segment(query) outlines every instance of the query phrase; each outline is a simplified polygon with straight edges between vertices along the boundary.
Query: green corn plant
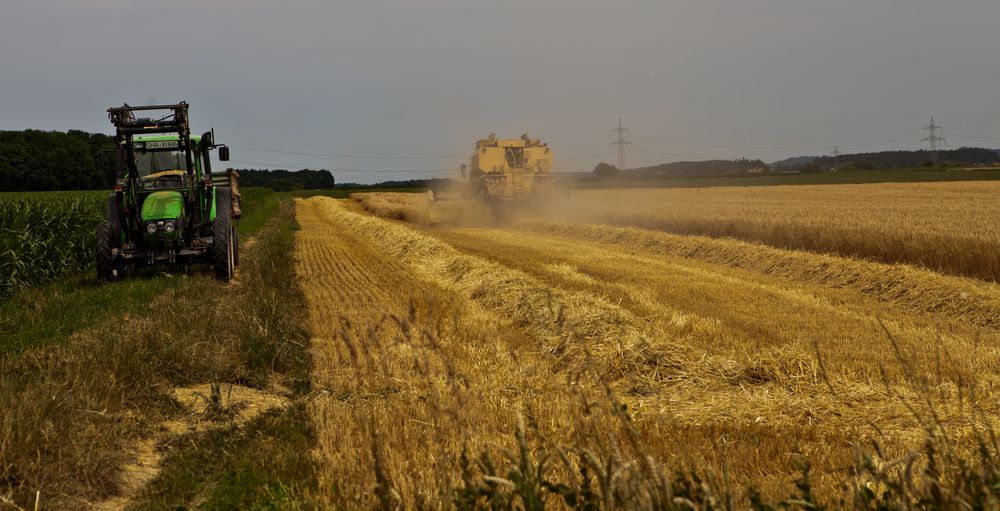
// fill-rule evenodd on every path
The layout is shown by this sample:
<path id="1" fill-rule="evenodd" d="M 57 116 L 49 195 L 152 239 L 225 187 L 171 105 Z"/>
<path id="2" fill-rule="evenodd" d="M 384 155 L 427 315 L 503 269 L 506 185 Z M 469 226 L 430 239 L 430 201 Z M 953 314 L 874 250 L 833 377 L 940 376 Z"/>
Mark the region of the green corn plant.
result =
<path id="1" fill-rule="evenodd" d="M 0 195 L 0 298 L 8 296 L 19 289 L 49 282 L 89 269 L 94 264 L 94 228 L 104 217 L 105 201 L 100 194 L 72 194 L 25 193 Z"/>

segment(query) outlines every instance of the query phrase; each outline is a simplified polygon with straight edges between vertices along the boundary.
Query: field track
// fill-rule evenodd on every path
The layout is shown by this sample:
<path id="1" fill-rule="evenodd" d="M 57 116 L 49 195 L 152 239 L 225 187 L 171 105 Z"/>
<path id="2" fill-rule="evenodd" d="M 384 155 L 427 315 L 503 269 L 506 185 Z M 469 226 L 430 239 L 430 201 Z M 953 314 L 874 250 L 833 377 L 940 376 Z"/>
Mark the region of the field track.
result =
<path id="1" fill-rule="evenodd" d="M 681 236 L 629 228 L 533 221 L 502 228 L 425 228 L 374 217 L 341 200 L 315 198 L 296 202 L 299 231 L 295 257 L 298 276 L 309 306 L 317 396 L 310 409 L 317 427 L 322 484 L 359 490 L 335 497 L 339 503 L 374 501 L 363 489 L 375 487 L 381 472 L 406 502 L 442 502 L 459 471 L 457 461 L 464 448 L 474 453 L 511 434 L 521 416 L 545 446 L 598 448 L 629 443 L 614 420 L 587 421 L 588 400 L 609 392 L 627 408 L 643 451 L 670 468 L 724 468 L 740 482 L 771 492 L 786 491 L 801 455 L 811 459 L 818 487 L 828 489 L 847 474 L 859 447 L 874 439 L 889 453 L 916 446 L 923 433 L 919 418 L 934 395 L 934 411 L 961 436 L 967 423 L 953 400 L 958 388 L 973 384 L 988 393 L 998 385 L 1000 286 L 916 268 L 782 250 L 735 241 Z M 981 420 L 993 424 L 1000 406 L 990 399 L 980 402 Z"/>

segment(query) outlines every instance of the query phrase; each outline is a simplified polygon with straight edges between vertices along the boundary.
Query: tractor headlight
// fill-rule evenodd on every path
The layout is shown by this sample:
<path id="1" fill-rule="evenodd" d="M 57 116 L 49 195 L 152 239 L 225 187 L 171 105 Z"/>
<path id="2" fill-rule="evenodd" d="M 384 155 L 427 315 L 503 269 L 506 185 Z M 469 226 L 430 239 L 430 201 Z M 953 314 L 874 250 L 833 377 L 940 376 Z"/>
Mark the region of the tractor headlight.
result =
<path id="1" fill-rule="evenodd" d="M 157 231 L 157 227 L 156 223 L 152 222 L 149 222 L 146 227 L 147 233 L 152 234 L 156 232 Z"/>
<path id="2" fill-rule="evenodd" d="M 170 233 L 174 232 L 175 228 L 175 222 L 171 221 L 168 221 L 164 223 L 164 227 L 165 232 Z"/>

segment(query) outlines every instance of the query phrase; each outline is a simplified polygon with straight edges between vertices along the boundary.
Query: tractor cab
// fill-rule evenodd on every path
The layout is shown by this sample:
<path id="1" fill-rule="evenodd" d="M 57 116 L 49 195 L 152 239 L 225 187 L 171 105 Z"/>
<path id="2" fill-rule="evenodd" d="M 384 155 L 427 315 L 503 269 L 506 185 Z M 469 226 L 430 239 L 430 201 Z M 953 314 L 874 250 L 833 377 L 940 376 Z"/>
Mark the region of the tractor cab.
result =
<path id="1" fill-rule="evenodd" d="M 178 141 L 176 137 L 147 136 L 134 138 L 133 147 L 134 163 L 141 189 L 167 189 L 172 188 L 181 189 L 187 186 L 186 179 L 188 171 L 186 158 L 183 152 L 178 149 Z M 196 149 L 193 154 L 196 177 L 201 174 L 201 156 Z M 200 137 L 191 137 L 191 145 L 197 148 L 200 142 Z"/>

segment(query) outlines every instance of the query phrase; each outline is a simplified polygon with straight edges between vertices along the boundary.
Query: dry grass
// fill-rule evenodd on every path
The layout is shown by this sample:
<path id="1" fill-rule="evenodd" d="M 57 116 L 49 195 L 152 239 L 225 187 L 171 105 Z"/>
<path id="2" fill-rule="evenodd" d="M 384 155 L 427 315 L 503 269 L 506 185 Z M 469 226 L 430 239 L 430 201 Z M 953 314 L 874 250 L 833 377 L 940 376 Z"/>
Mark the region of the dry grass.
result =
<path id="1" fill-rule="evenodd" d="M 996 199 L 1000 191 L 1000 182 L 972 182 L 745 187 L 726 187 L 695 189 L 613 190 L 586 190 L 574 192 L 572 201 L 554 205 L 553 218 L 606 223 L 666 231 L 681 234 L 694 234 L 754 241 L 782 248 L 800 249 L 891 263 L 903 262 L 953 274 L 995 280 L 1000 278 L 1000 206 Z"/>
<path id="2" fill-rule="evenodd" d="M 244 252 L 239 276 L 230 285 L 221 285 L 208 274 L 144 277 L 164 282 L 163 291 L 151 300 L 149 314 L 120 315 L 67 336 L 65 342 L 34 346 L 0 355 L 0 509 L 5 498 L 26 508 L 39 491 L 45 509 L 83 509 L 119 493 L 123 468 L 129 460 L 129 448 L 137 439 L 154 437 L 160 423 L 185 412 L 172 393 L 174 387 L 205 383 L 235 383 L 264 389 L 274 377 L 299 390 L 308 386 L 299 311 L 286 309 L 293 286 L 276 286 L 272 279 L 292 280 L 290 265 L 284 263 L 292 235 L 287 231 L 284 247 L 274 235 L 276 221 L 252 248 Z M 129 281 L 103 286 L 97 291 L 109 295 L 123 292 Z M 285 210 L 282 228 L 287 230 L 292 212 Z M 180 284 L 167 286 L 166 280 L 181 280 Z"/>
<path id="3" fill-rule="evenodd" d="M 503 482 L 462 475 L 491 473 L 490 463 L 464 463 L 485 451 L 525 469 L 522 454 L 503 454 L 521 416 L 527 425 L 522 446 L 554 456 L 546 480 L 579 489 L 579 473 L 618 459 L 624 472 L 600 495 L 632 495 L 619 506 L 651 506 L 659 484 L 674 470 L 721 475 L 718 480 L 759 487 L 770 499 L 787 496 L 801 459 L 813 461 L 813 481 L 820 495 L 834 495 L 837 485 L 853 476 L 860 448 L 877 438 L 886 459 L 905 453 L 927 435 L 926 416 L 946 425 L 949 439 L 969 438 L 971 425 L 992 426 L 999 411 L 995 403 L 978 399 L 976 422 L 968 412 L 970 391 L 982 395 L 997 386 L 1000 354 L 989 347 L 997 343 L 995 286 L 916 269 L 789 252 L 731 241 L 686 238 L 627 229 L 534 222 L 507 229 L 436 229 L 423 232 L 356 213 L 330 198 L 298 202 L 297 265 L 314 333 L 314 383 L 319 394 L 310 407 L 317 428 L 321 486 L 337 488 L 329 504 L 352 506 L 400 500 L 406 506 L 442 507 L 471 486 L 512 483 L 503 470 L 492 470 Z M 955 292 L 974 297 L 974 306 L 951 305 Z"/>

